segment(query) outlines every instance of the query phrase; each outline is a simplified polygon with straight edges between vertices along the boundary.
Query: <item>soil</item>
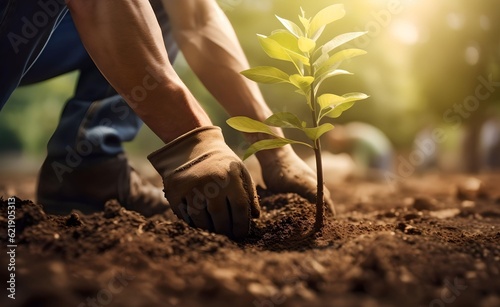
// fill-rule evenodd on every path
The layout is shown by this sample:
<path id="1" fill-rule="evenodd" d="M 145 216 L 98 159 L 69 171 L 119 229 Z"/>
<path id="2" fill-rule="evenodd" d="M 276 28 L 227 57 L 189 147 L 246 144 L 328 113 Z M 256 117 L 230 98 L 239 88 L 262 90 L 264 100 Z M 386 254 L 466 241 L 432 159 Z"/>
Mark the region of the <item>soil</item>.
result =
<path id="1" fill-rule="evenodd" d="M 251 237 L 237 243 L 223 236 L 191 228 L 168 213 L 164 215 L 148 218 L 124 209 L 116 201 L 110 201 L 103 212 L 85 216 L 77 212 L 67 216 L 46 215 L 42 207 L 27 200 L 16 199 L 16 300 L 8 299 L 4 283 L 8 281 L 6 243 L 0 247 L 0 279 L 4 284 L 0 301 L 2 306 L 300 306 L 500 306 L 500 174 L 484 174 L 475 180 L 463 175 L 428 175 L 398 181 L 395 187 L 382 182 L 349 181 L 338 185 L 331 191 L 339 211 L 336 219 L 328 215 L 323 233 L 311 239 L 302 238 L 314 223 L 314 206 L 295 194 L 272 195 L 261 189 L 262 218 L 254 221 Z M 7 239 L 7 201 L 5 197 L 0 204 L 0 237 L 4 243 Z"/>

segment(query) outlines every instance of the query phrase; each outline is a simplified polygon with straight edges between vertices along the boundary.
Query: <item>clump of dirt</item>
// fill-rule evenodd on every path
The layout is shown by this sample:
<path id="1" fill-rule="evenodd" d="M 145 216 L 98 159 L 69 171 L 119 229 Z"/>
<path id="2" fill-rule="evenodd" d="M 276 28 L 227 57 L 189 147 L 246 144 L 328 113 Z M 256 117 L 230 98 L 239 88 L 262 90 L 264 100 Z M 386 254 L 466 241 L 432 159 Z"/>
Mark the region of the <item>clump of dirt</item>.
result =
<path id="1" fill-rule="evenodd" d="M 271 195 L 261 190 L 262 217 L 254 221 L 251 235 L 243 241 L 235 242 L 223 236 L 192 228 L 175 218 L 171 212 L 150 218 L 124 209 L 115 201 L 109 201 L 103 212 L 87 215 L 75 211 L 69 216 L 46 215 L 42 206 L 27 200 L 16 199 L 16 301 L 8 299 L 6 291 L 0 298 L 1 306 L 305 306 L 495 306 L 500 306 L 500 210 L 498 184 L 500 175 L 491 174 L 480 177 L 482 189 L 477 198 L 457 195 L 457 189 L 466 176 L 428 176 L 400 182 L 393 186 L 372 182 L 347 182 L 332 192 L 339 212 L 337 218 L 327 217 L 323 233 L 311 238 L 303 237 L 314 225 L 314 206 L 295 194 Z M 0 239 L 7 242 L 7 201 L 0 201 Z M 0 278 L 8 281 L 6 250 L 4 243 L 1 252 Z"/>

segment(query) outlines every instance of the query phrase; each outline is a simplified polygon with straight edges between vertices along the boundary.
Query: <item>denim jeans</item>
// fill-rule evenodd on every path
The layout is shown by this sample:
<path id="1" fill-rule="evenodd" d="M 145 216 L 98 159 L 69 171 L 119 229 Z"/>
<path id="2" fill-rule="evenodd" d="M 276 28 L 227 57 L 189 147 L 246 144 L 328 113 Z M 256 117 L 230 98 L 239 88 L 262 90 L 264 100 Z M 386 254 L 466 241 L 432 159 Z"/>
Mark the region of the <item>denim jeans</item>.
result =
<path id="1" fill-rule="evenodd" d="M 48 157 L 54 160 L 81 159 L 82 165 L 111 157 L 123 152 L 122 142 L 133 140 L 143 123 L 122 98 L 118 95 L 101 74 L 87 53 L 79 37 L 70 14 L 66 14 L 67 10 L 63 0 L 41 0 L 31 3 L 25 3 L 18 0 L 4 0 L 5 4 L 0 4 L 0 90 L 0 109 L 16 87 L 46 80 L 77 69 L 80 73 L 74 97 L 67 102 L 62 113 L 60 121 L 48 144 Z M 151 2 L 162 29 L 165 43 L 172 63 L 179 51 L 170 30 L 167 16 L 161 5 L 161 1 L 153 0 Z M 28 31 L 29 23 L 35 27 L 33 33 Z M 21 38 L 9 33 L 20 33 Z M 45 19 L 49 20 L 42 24 Z"/>
<path id="2" fill-rule="evenodd" d="M 42 0 L 30 2 L 17 0 L 3 0 L 0 6 L 0 106 L 1 109 L 14 90 L 19 86 L 22 78 L 36 60 L 54 30 L 67 12 L 67 8 L 64 4 L 64 0 Z"/>

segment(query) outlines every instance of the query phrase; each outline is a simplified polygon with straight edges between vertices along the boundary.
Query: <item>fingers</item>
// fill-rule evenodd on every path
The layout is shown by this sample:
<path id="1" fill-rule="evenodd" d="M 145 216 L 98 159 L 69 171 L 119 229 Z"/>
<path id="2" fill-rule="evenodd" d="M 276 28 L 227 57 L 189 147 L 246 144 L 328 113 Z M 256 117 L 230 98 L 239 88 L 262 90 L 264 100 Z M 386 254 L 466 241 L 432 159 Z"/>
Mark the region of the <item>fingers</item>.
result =
<path id="1" fill-rule="evenodd" d="M 261 210 L 255 187 L 255 185 L 251 176 L 245 166 L 244 165 L 241 171 L 241 177 L 243 181 L 244 185 L 248 194 L 248 197 L 250 201 L 251 216 L 254 218 L 259 218 L 260 216 Z"/>
<path id="2" fill-rule="evenodd" d="M 229 204 L 232 221 L 232 231 L 235 238 L 242 238 L 248 235 L 250 230 L 250 223 L 252 206 L 255 206 L 255 189 L 252 180 L 245 167 L 242 163 L 231 163 L 230 170 L 233 179 L 236 183 L 228 190 L 227 199 Z"/>
<path id="3" fill-rule="evenodd" d="M 196 195 L 192 198 L 188 199 L 187 206 L 187 213 L 192 222 L 194 226 L 205 230 L 212 231 L 214 230 L 214 226 L 211 219 L 210 215 L 207 210 L 207 201 L 205 198 L 198 195 Z"/>
<path id="4" fill-rule="evenodd" d="M 193 226 L 203 229 L 226 235 L 232 238 L 243 238 L 249 234 L 250 226 L 250 221 L 252 213 L 258 216 L 260 213 L 260 208 L 251 176 L 249 174 L 243 166 L 236 162 L 231 164 L 227 175 L 229 179 L 223 184 L 218 180 L 211 178 L 205 178 L 203 188 L 192 188 L 189 192 L 190 195 L 186 196 L 187 201 L 182 202 L 176 207 L 175 213 Z"/>
<path id="5" fill-rule="evenodd" d="M 178 205 L 177 209 L 179 213 L 180 212 L 179 214 L 176 213 L 177 216 L 181 219 L 185 221 L 188 225 L 193 226 L 195 226 L 194 225 L 187 212 L 187 202 L 185 199 Z"/>
<path id="6" fill-rule="evenodd" d="M 172 210 L 177 217 L 189 223 L 189 217 L 187 213 L 187 202 L 185 198 L 183 200 L 182 196 L 179 196 L 171 191 L 167 189 L 165 189 L 165 196 L 171 205 Z"/>
<path id="7" fill-rule="evenodd" d="M 250 230 L 250 226 L 251 212 L 249 199 L 246 196 L 244 191 L 240 190 L 241 191 L 235 191 L 229 195 L 227 199 L 228 205 L 231 209 L 232 227 L 232 231 L 234 238 L 241 238 L 245 237 L 249 234 Z"/>
<path id="8" fill-rule="evenodd" d="M 260 215 L 260 208 L 252 178 L 244 166 L 241 162 L 236 161 L 231 163 L 228 171 L 225 175 L 228 180 L 222 180 L 217 177 L 209 176 L 204 178 L 200 178 L 196 185 L 187 186 L 184 191 L 171 189 L 168 192 L 168 199 L 175 214 L 192 226 L 206 230 L 226 235 L 234 239 L 246 237 L 249 233 L 250 229 L 250 220 L 252 216 L 257 217 Z"/>
<path id="9" fill-rule="evenodd" d="M 261 210 L 259 202 L 258 197 L 255 196 L 253 201 L 251 203 L 251 214 L 252 218 L 259 218 L 261 213 Z"/>
<path id="10" fill-rule="evenodd" d="M 214 230 L 217 233 L 223 234 L 232 237 L 232 224 L 231 209 L 230 205 L 227 201 L 226 195 L 221 193 L 222 194 L 214 198 L 208 200 L 208 204 L 207 209 L 213 222 Z"/>

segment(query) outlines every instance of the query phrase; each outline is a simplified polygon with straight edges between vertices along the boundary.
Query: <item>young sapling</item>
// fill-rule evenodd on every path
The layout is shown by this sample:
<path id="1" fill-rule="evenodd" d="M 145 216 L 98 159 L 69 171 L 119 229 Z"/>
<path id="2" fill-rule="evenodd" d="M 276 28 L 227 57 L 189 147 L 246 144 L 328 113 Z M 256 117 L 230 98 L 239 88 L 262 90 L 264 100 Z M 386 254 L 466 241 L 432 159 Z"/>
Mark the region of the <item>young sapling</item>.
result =
<path id="1" fill-rule="evenodd" d="M 305 97 L 305 101 L 311 114 L 312 125 L 290 112 L 282 112 L 274 114 L 262 122 L 243 116 L 232 117 L 227 121 L 228 125 L 239 131 L 247 133 L 260 133 L 269 134 L 271 138 L 255 142 L 249 147 L 244 156 L 244 160 L 259 151 L 278 148 L 290 144 L 298 144 L 306 146 L 314 150 L 316 162 L 317 180 L 316 210 L 314 232 L 319 232 L 323 228 L 324 220 L 324 186 L 320 137 L 335 127 L 330 123 L 321 123 L 327 119 L 338 118 L 343 112 L 352 107 L 355 102 L 369 97 L 362 93 L 350 93 L 340 96 L 329 93 L 320 94 L 320 89 L 325 80 L 338 75 L 348 75 L 352 73 L 338 68 L 343 61 L 367 53 L 363 50 L 352 48 L 337 51 L 339 47 L 365 34 L 367 32 L 352 32 L 338 35 L 321 46 L 318 41 L 324 31 L 326 26 L 344 17 L 345 11 L 343 4 L 334 4 L 323 9 L 311 18 L 307 18 L 303 8 L 299 16 L 301 26 L 289 20 L 276 16 L 285 28 L 272 32 L 271 36 L 258 35 L 258 39 L 263 49 L 268 56 L 274 59 L 290 62 L 295 69 L 294 73 L 289 74 L 273 66 L 260 66 L 243 71 L 242 74 L 249 79 L 259 83 L 270 84 L 287 83 L 293 85 L 297 93 Z M 279 127 L 285 129 L 297 129 L 303 132 L 310 141 L 309 143 L 298 141 L 277 135 L 271 127 Z"/>

